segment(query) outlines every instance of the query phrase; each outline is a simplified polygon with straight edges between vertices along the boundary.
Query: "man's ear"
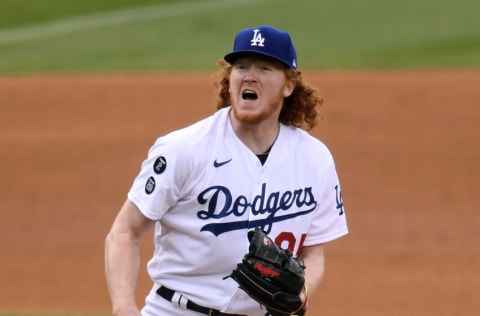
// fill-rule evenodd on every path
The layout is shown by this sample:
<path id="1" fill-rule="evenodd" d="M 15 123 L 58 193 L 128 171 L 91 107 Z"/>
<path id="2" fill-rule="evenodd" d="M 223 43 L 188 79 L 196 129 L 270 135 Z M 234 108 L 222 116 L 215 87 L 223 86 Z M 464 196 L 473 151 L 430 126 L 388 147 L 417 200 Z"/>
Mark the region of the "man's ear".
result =
<path id="1" fill-rule="evenodd" d="M 287 81 L 284 86 L 283 91 L 283 96 L 286 98 L 290 96 L 293 92 L 296 86 L 296 80 L 293 78 L 289 78 L 291 79 L 287 79 Z"/>

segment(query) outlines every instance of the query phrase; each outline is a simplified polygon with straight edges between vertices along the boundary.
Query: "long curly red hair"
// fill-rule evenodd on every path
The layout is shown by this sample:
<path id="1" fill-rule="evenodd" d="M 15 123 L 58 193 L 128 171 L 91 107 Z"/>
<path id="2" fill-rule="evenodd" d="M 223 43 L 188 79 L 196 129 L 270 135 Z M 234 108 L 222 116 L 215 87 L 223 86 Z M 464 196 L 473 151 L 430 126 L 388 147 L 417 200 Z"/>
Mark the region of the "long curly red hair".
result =
<path id="1" fill-rule="evenodd" d="M 284 103 L 279 117 L 279 121 L 284 124 L 293 126 L 309 130 L 316 126 L 319 114 L 319 109 L 323 104 L 323 98 L 319 96 L 317 90 L 304 83 L 302 79 L 300 71 L 285 67 L 285 71 L 288 79 L 294 79 L 296 83 L 295 89 L 291 95 L 284 99 Z M 231 103 L 229 89 L 229 77 L 233 67 L 224 60 L 219 60 L 218 64 L 220 68 L 215 77 L 214 85 L 217 93 L 217 99 L 216 107 L 219 109 L 230 106 Z"/>

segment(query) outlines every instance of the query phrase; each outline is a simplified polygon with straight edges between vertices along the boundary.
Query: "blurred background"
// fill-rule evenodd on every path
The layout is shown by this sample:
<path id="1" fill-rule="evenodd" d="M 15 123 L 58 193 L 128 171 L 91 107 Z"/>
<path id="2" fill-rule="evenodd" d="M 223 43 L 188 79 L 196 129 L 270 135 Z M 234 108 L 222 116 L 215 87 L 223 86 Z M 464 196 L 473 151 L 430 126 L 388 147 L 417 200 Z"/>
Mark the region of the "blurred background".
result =
<path id="1" fill-rule="evenodd" d="M 302 0 L 293 2 L 282 0 L 178 0 L 174 1 L 156 0 L 81 0 L 1 0 L 0 5 L 0 73 L 14 73 L 157 72 L 161 71 L 188 72 L 214 69 L 216 60 L 232 47 L 232 37 L 242 28 L 262 24 L 269 24 L 288 30 L 295 40 L 302 69 L 466 68 L 479 66 L 480 53 L 478 1 L 470 0 L 447 1 L 419 0 L 396 1 L 392 0 Z"/>
<path id="2" fill-rule="evenodd" d="M 25 314 L 109 314 L 110 305 L 103 272 L 103 241 L 150 146 L 158 136 L 191 123 L 215 111 L 212 82 L 217 60 L 232 48 L 234 35 L 241 29 L 265 23 L 289 31 L 295 44 L 304 80 L 314 85 L 325 99 L 322 122 L 311 132 L 327 144 L 336 159 L 351 234 L 327 246 L 327 270 L 324 282 L 311 303 L 309 315 L 382 315 L 477 315 L 480 307 L 477 297 L 480 290 L 479 208 L 480 162 L 480 26 L 478 1 L 388 0 L 191 0 L 169 1 L 147 0 L 0 0 L 0 210 L 0 315 Z M 140 306 L 151 285 L 144 269 L 152 251 L 148 235 L 142 248 L 142 270 L 139 277 L 138 302 Z"/>

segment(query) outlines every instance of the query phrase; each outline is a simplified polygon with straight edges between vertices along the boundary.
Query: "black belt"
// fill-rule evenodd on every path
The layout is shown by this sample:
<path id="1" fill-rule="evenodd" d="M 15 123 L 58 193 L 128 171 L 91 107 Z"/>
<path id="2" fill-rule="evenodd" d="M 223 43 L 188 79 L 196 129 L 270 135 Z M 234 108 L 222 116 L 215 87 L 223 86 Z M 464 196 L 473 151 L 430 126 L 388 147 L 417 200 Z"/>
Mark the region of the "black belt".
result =
<path id="1" fill-rule="evenodd" d="M 247 315 L 233 314 L 229 314 L 221 312 L 218 310 L 201 306 L 189 300 L 187 300 L 186 308 L 193 311 L 204 314 L 214 316 L 245 316 Z M 156 292 L 158 295 L 167 300 L 171 302 L 173 297 L 175 293 L 175 291 L 168 288 L 164 286 L 161 286 Z"/>

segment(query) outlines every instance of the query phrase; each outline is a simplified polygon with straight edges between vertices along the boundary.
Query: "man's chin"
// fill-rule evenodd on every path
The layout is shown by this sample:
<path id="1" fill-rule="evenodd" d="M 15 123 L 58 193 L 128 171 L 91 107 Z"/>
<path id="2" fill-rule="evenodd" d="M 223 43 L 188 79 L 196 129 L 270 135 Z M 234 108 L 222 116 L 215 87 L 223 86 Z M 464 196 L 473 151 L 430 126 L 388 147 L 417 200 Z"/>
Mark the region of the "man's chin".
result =
<path id="1" fill-rule="evenodd" d="M 242 123 L 249 124 L 255 124 L 260 122 L 264 119 L 264 115 L 261 115 L 263 114 L 256 111 L 247 110 L 243 110 L 245 109 L 239 110 L 233 107 L 233 114 L 236 119 L 237 120 Z"/>

